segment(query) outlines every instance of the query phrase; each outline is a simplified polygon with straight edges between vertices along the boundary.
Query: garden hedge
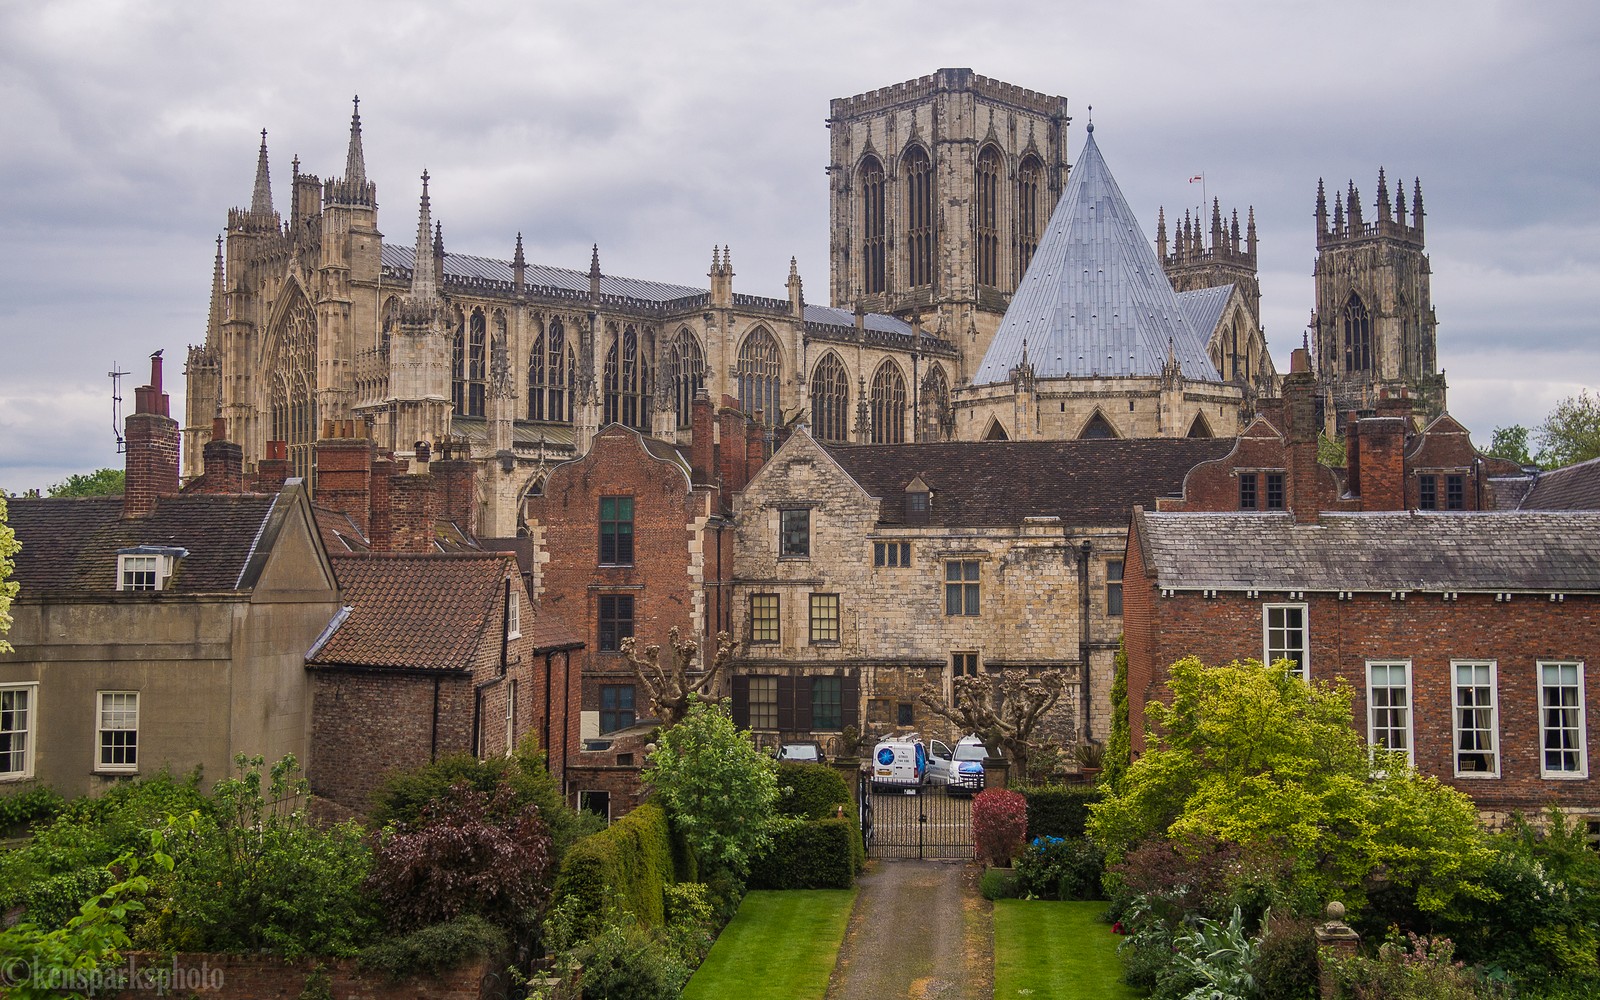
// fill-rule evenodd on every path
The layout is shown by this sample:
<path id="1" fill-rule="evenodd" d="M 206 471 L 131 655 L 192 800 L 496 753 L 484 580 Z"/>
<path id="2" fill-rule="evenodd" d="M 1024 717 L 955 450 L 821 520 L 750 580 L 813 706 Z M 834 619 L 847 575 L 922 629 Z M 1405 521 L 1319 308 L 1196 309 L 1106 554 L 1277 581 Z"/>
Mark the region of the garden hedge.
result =
<path id="1" fill-rule="evenodd" d="M 773 832 L 771 846 L 752 863 L 748 886 L 752 889 L 800 889 L 849 888 L 864 866 L 864 849 L 859 828 L 853 818 L 818 820 L 780 820 Z"/>
<path id="2" fill-rule="evenodd" d="M 1082 839 L 1085 834 L 1085 826 L 1089 816 L 1089 806 L 1102 798 L 1103 793 L 1098 786 L 1043 786 L 1017 788 L 1027 798 L 1027 838 L 1030 842 L 1037 837 L 1057 837 L 1067 839 Z"/>
<path id="3" fill-rule="evenodd" d="M 624 908 L 641 923 L 650 927 L 664 927 L 664 887 L 675 877 L 673 840 L 665 812 L 658 805 L 642 804 L 604 830 L 575 842 L 563 859 L 551 899 L 554 905 L 574 898 L 580 919 L 598 924 L 613 893 Z"/>
<path id="4" fill-rule="evenodd" d="M 846 815 L 852 811 L 853 798 L 850 788 L 838 770 L 826 764 L 782 761 L 778 766 L 777 781 L 781 794 L 776 807 L 779 814 L 815 820 L 834 818 L 839 806 L 844 806 Z"/>

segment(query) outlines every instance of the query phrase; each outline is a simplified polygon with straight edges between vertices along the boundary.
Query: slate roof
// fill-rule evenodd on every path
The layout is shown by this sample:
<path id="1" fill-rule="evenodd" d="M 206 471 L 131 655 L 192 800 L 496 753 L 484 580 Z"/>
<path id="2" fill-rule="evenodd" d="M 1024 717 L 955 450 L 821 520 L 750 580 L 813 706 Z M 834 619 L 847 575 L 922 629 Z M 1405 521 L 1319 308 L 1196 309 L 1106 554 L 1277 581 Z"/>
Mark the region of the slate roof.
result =
<path id="1" fill-rule="evenodd" d="M 1212 328 L 1198 330 L 1182 305 L 1098 150 L 1092 128 L 1026 272 L 977 371 L 973 385 L 1003 383 L 1022 358 L 1024 343 L 1037 378 L 1159 375 L 1172 347 L 1185 377 L 1206 381 L 1222 381 L 1204 349 Z"/>
<path id="2" fill-rule="evenodd" d="M 19 599 L 25 601 L 49 591 L 116 592 L 118 550 L 142 546 L 178 547 L 187 550 L 162 592 L 197 593 L 248 590 L 260 565 L 253 562 L 260 538 L 268 529 L 279 495 L 195 495 L 162 496 L 148 517 L 122 519 L 122 497 L 8 499 L 9 523 L 23 547 L 16 559 L 13 580 L 21 584 Z"/>
<path id="3" fill-rule="evenodd" d="M 1569 466 L 1537 474 L 1530 489 L 1519 505 L 1521 510 L 1600 510 L 1600 457 Z"/>
<path id="4" fill-rule="evenodd" d="M 804 322 L 830 326 L 854 328 L 856 316 L 852 310 L 828 306 L 806 304 L 804 308 Z M 879 313 L 865 313 L 863 323 L 864 328 L 869 331 L 908 335 L 914 333 L 910 323 L 895 316 Z"/>
<path id="5" fill-rule="evenodd" d="M 1177 301 L 1194 330 L 1207 342 L 1221 320 L 1223 312 L 1235 286 L 1230 284 L 1175 293 Z"/>
<path id="6" fill-rule="evenodd" d="M 1600 592 L 1600 512 L 1443 512 L 1323 513 L 1317 524 L 1296 524 L 1289 513 L 1162 513 L 1140 511 L 1136 524 L 1147 566 L 1155 569 L 1157 587 L 1175 589 L 1349 591 Z"/>
<path id="7" fill-rule="evenodd" d="M 601 274 L 600 293 L 658 302 L 706 294 L 705 289 L 660 282 Z M 444 273 L 446 277 L 486 280 L 509 283 L 515 279 L 511 264 L 503 260 L 445 252 Z M 590 288 L 589 272 L 528 263 L 525 270 L 525 282 L 530 286 L 551 288 L 588 295 Z M 382 250 L 382 265 L 409 274 L 415 263 L 415 248 L 405 245 L 385 243 Z"/>
<path id="8" fill-rule="evenodd" d="M 903 524 L 905 487 L 919 475 L 933 493 L 928 524 L 955 526 L 1017 525 L 1026 517 L 1058 516 L 1067 524 L 1124 525 L 1134 504 L 1154 505 L 1155 498 L 1179 494 L 1185 474 L 1197 464 L 1223 457 L 1233 448 L 1234 439 L 1149 438 L 1052 441 L 981 441 L 865 446 L 827 446 L 826 451 L 870 494 L 881 499 L 881 522 Z"/>
<path id="9" fill-rule="evenodd" d="M 501 600 L 501 588 L 509 565 L 514 571 L 514 560 L 506 554 L 389 554 L 336 555 L 331 559 L 348 614 L 308 660 L 310 665 L 380 667 L 438 671 L 466 671 L 472 668 L 488 625 Z"/>

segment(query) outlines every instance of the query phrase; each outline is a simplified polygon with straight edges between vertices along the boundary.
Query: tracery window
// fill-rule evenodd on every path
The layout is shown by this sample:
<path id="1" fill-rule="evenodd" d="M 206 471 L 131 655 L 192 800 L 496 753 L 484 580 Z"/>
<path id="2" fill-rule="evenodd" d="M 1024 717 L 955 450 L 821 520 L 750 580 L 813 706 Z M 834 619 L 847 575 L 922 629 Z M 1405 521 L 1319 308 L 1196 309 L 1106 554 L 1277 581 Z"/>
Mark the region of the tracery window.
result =
<path id="1" fill-rule="evenodd" d="M 1352 292 L 1343 310 L 1345 371 L 1349 373 L 1370 371 L 1372 366 L 1372 346 L 1370 317 L 1359 296 Z"/>
<path id="2" fill-rule="evenodd" d="M 848 381 L 843 364 L 834 352 L 829 351 L 818 364 L 814 370 L 811 382 L 812 432 L 816 440 L 842 442 L 848 440 L 849 392 Z"/>
<path id="3" fill-rule="evenodd" d="M 671 387 L 676 417 L 676 426 L 681 429 L 688 428 L 692 425 L 692 402 L 704 383 L 705 366 L 702 350 L 695 335 L 686 327 L 679 331 L 672 343 L 667 363 L 668 367 L 664 375 Z"/>
<path id="4" fill-rule="evenodd" d="M 385 302 L 382 319 L 379 345 L 380 349 L 387 352 L 390 348 L 393 334 L 399 329 L 400 304 L 398 296 L 391 296 Z"/>
<path id="5" fill-rule="evenodd" d="M 571 350 L 566 344 L 563 323 L 558 319 L 551 319 L 547 333 L 541 333 L 536 339 L 530 353 L 528 381 L 528 419 L 561 422 L 569 421 L 568 396 L 569 374 L 576 363 Z"/>
<path id="6" fill-rule="evenodd" d="M 921 146 L 914 146 L 905 155 L 904 175 L 906 180 L 907 212 L 908 283 L 912 287 L 931 285 L 933 279 L 934 234 L 933 227 L 933 180 L 932 165 L 927 152 Z"/>
<path id="7" fill-rule="evenodd" d="M 455 328 L 452 337 L 451 377 L 452 383 L 452 403 L 453 413 L 465 414 L 466 387 L 463 376 L 466 363 L 466 355 L 465 316 L 457 308 Z"/>
<path id="8" fill-rule="evenodd" d="M 898 365 L 887 359 L 878 367 L 873 379 L 870 399 L 871 413 L 871 442 L 875 444 L 896 444 L 905 442 L 906 385 Z"/>
<path id="9" fill-rule="evenodd" d="M 922 397 L 919 405 L 925 408 L 924 426 L 933 428 L 936 432 L 936 439 L 948 439 L 954 430 L 954 416 L 950 401 L 949 382 L 942 366 L 936 363 L 931 365 L 922 382 Z"/>
<path id="10" fill-rule="evenodd" d="M 765 422 L 771 426 L 781 423 L 780 391 L 782 370 L 781 353 L 777 341 L 765 327 L 758 327 L 747 336 L 739 351 L 736 373 L 740 406 L 746 414 L 754 415 L 758 409 L 763 413 Z"/>
<path id="11" fill-rule="evenodd" d="M 1019 283 L 1029 264 L 1038 245 L 1040 230 L 1040 190 L 1043 173 L 1042 163 L 1037 157 L 1030 155 L 1023 159 L 1019 169 L 1017 185 L 1018 209 L 1018 246 L 1016 278 Z"/>
<path id="12" fill-rule="evenodd" d="M 983 147 L 977 160 L 976 249 L 977 280 L 980 285 L 994 286 L 998 284 L 999 200 L 1001 157 L 993 145 Z"/>
<path id="13" fill-rule="evenodd" d="M 466 374 L 466 400 L 465 415 L 480 417 L 484 415 L 487 357 L 487 339 L 485 315 L 481 309 L 475 308 L 472 312 L 469 325 L 468 364 Z"/>
<path id="14" fill-rule="evenodd" d="M 293 305 L 285 312 L 273 338 L 274 347 L 267 369 L 270 374 L 270 408 L 272 427 L 272 439 L 286 442 L 292 474 L 310 481 L 313 474 L 313 450 L 317 432 L 315 393 L 316 347 L 314 314 L 303 297 L 297 297 Z"/>
<path id="15" fill-rule="evenodd" d="M 862 220 L 863 242 L 862 252 L 863 288 L 866 294 L 882 293 L 885 289 L 885 188 L 883 167 L 875 157 L 867 157 L 860 167 L 860 183 L 862 194 Z"/>
<path id="16" fill-rule="evenodd" d="M 619 335 L 613 332 L 605 363 L 604 374 L 604 422 L 616 422 L 638 429 L 646 429 L 644 422 L 648 414 L 647 402 L 650 391 L 649 364 L 641 351 L 639 334 L 631 323 Z"/>

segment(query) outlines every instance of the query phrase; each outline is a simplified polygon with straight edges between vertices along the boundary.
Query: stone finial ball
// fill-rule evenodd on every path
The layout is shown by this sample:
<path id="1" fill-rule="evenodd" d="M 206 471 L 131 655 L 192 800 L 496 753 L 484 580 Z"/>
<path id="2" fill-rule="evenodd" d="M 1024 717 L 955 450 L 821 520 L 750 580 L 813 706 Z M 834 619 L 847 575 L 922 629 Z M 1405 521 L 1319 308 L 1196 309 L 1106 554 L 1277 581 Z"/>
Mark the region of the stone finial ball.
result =
<path id="1" fill-rule="evenodd" d="M 1342 921 L 1346 914 L 1346 909 L 1343 903 L 1338 901 L 1331 901 L 1326 908 L 1326 914 L 1329 919 L 1333 921 Z"/>

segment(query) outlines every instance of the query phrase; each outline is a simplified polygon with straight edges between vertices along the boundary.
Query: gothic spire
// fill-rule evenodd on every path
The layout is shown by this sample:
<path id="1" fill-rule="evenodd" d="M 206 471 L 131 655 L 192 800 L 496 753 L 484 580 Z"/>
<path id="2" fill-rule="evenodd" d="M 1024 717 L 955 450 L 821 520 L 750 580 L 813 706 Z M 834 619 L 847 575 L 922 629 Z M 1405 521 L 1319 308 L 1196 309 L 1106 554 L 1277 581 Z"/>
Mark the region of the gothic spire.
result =
<path id="1" fill-rule="evenodd" d="M 273 207 L 268 164 L 268 153 L 266 141 L 267 132 L 264 128 L 261 132 L 261 139 L 251 209 L 253 215 L 264 218 L 272 215 L 274 211 Z"/>
<path id="2" fill-rule="evenodd" d="M 1257 252 L 1257 233 L 1252 204 L 1248 209 L 1246 244 L 1246 251 L 1251 260 L 1255 260 Z"/>
<path id="3" fill-rule="evenodd" d="M 223 238 L 219 235 L 217 239 L 217 248 L 215 257 L 211 297 L 208 314 L 208 324 L 206 342 L 207 346 L 214 345 L 221 332 L 225 295 L 224 261 L 223 254 Z"/>
<path id="4" fill-rule="evenodd" d="M 1390 213 L 1391 207 L 1388 195 L 1388 187 L 1384 168 L 1380 167 L 1376 205 L 1379 211 L 1379 222 L 1385 222 L 1390 221 Z"/>
<path id="5" fill-rule="evenodd" d="M 1413 226 L 1420 231 L 1423 226 L 1423 199 L 1420 184 L 1420 178 L 1415 178 L 1414 183 L 1414 190 L 1412 200 Z"/>
<path id="6" fill-rule="evenodd" d="M 351 121 L 349 144 L 344 179 L 345 185 L 354 192 L 364 191 L 367 182 L 366 178 L 359 111 L 359 95 L 353 98 L 354 108 Z"/>
<path id="7" fill-rule="evenodd" d="M 1164 214 L 1164 205 L 1158 209 L 1157 245 L 1159 258 L 1164 262 L 1168 256 L 1168 236 L 1166 222 Z"/>
<path id="8" fill-rule="evenodd" d="M 1319 177 L 1315 214 L 1319 236 L 1326 232 L 1327 226 L 1327 206 L 1323 179 Z"/>
<path id="9" fill-rule="evenodd" d="M 1214 251 L 1221 248 L 1223 228 L 1222 217 L 1220 210 L 1220 198 L 1213 198 L 1213 211 L 1211 225 L 1211 245 Z"/>
<path id="10" fill-rule="evenodd" d="M 525 267 L 526 263 L 525 259 L 522 235 L 519 230 L 516 237 L 513 265 L 517 267 Z"/>
<path id="11" fill-rule="evenodd" d="M 519 291 L 523 290 L 525 283 L 526 264 L 522 236 L 519 230 L 516 237 L 515 249 L 512 264 L 512 268 L 515 287 Z"/>
<path id="12" fill-rule="evenodd" d="M 428 188 L 429 176 L 426 168 L 421 175 L 422 187 L 411 292 L 416 297 L 433 297 L 437 291 L 437 279 L 434 268 L 435 261 L 430 240 L 432 226 Z"/>

